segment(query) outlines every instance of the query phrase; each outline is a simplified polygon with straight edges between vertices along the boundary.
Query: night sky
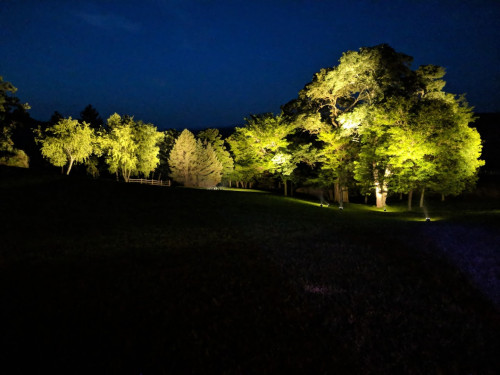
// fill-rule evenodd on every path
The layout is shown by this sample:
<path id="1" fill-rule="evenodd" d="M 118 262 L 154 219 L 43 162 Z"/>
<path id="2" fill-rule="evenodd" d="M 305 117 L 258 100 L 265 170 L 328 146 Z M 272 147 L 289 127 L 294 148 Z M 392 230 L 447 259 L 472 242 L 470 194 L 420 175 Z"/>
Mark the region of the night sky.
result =
<path id="1" fill-rule="evenodd" d="M 158 0 L 128 1 L 97 0 L 93 1 L 0 0 L 0 75 L 19 89 L 16 95 L 31 106 L 30 115 L 39 120 L 48 120 L 55 109 L 65 116 L 76 117 L 87 104 L 92 104 L 104 118 L 115 112 L 132 115 L 161 128 L 196 128 L 238 126 L 250 113 L 279 112 L 280 106 L 293 99 L 318 70 L 337 64 L 342 52 L 387 43 L 398 51 L 415 57 L 413 69 L 422 64 L 434 64 L 446 67 L 447 91 L 457 94 L 466 93 L 468 101 L 479 113 L 500 111 L 500 78 L 500 2 L 496 0 L 445 0 L 441 1 L 407 0 L 326 1 L 315 0 L 177 1 Z"/>

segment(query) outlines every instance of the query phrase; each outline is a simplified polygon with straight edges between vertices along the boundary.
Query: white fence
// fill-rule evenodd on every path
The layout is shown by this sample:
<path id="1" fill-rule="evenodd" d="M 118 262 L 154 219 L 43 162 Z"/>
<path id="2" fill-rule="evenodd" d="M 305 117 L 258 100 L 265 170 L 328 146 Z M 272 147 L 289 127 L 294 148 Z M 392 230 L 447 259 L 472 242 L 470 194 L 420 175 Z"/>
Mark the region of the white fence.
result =
<path id="1" fill-rule="evenodd" d="M 171 184 L 170 180 L 166 181 L 149 179 L 142 179 L 144 178 L 136 179 L 131 178 L 130 177 L 129 182 L 133 183 L 137 183 L 150 185 L 163 186 L 171 186 Z"/>

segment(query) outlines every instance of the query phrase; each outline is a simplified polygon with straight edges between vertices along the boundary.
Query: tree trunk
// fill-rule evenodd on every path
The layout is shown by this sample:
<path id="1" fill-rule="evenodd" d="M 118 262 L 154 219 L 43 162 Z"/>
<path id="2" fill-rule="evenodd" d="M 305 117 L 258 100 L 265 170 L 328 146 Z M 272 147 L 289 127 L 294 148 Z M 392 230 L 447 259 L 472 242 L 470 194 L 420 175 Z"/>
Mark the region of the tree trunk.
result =
<path id="1" fill-rule="evenodd" d="M 404 193 L 400 192 L 399 197 L 400 200 L 403 200 L 403 194 Z"/>
<path id="2" fill-rule="evenodd" d="M 284 182 L 284 195 L 285 197 L 288 196 L 287 185 L 288 185 L 286 179 Z"/>
<path id="3" fill-rule="evenodd" d="M 70 172 L 73 164 L 74 163 L 74 159 L 72 158 L 70 158 L 70 162 L 67 170 L 66 175 L 69 175 Z"/>
<path id="4" fill-rule="evenodd" d="M 445 200 L 445 195 L 443 194 L 441 194 L 441 201 L 444 202 Z"/>
<path id="5" fill-rule="evenodd" d="M 370 196 L 366 195 L 365 194 L 364 203 L 367 204 L 368 204 L 368 197 Z"/>
<path id="6" fill-rule="evenodd" d="M 411 211 L 412 209 L 412 200 L 413 190 L 410 190 L 408 194 L 408 210 Z"/>
<path id="7" fill-rule="evenodd" d="M 386 204 L 387 192 L 384 191 L 378 187 L 376 189 L 376 207 L 378 208 L 382 208 L 386 206 Z"/>
<path id="8" fill-rule="evenodd" d="M 253 182 L 250 182 L 249 185 L 249 189 L 252 189 Z"/>
<path id="9" fill-rule="evenodd" d="M 387 190 L 387 183 L 385 178 L 384 178 L 384 182 L 381 183 L 378 175 L 378 171 L 376 168 L 373 173 L 374 181 L 375 185 L 376 199 L 376 207 L 378 208 L 382 208 L 386 206 Z M 384 177 L 389 176 L 390 172 L 386 169 L 384 173 Z"/>
<path id="10" fill-rule="evenodd" d="M 343 198 L 343 202 L 348 203 L 349 203 L 349 192 L 347 187 L 343 187 L 342 190 Z"/>
<path id="11" fill-rule="evenodd" d="M 341 198 L 340 197 L 340 186 L 339 182 L 335 182 L 334 185 L 334 202 L 336 202 L 340 203 Z"/>
<path id="12" fill-rule="evenodd" d="M 425 187 L 423 187 L 421 192 L 420 203 L 420 207 L 421 209 L 424 205 L 424 201 Z"/>

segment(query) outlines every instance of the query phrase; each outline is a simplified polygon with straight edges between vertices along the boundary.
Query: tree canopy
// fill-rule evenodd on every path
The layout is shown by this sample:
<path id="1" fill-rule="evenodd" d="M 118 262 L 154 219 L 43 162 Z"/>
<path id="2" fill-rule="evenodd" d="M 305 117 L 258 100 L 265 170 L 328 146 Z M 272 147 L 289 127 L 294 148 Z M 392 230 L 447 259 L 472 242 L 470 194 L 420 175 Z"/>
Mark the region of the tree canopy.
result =
<path id="1" fill-rule="evenodd" d="M 103 133 L 101 139 L 100 143 L 105 155 L 105 160 L 111 173 L 121 173 L 124 180 L 128 182 L 131 176 L 140 174 L 147 176 L 153 171 L 159 163 L 159 148 L 158 144 L 163 136 L 154 125 L 144 123 L 141 121 L 135 122 L 133 117 L 125 116 L 121 116 L 116 113 L 109 117 L 107 121 L 108 131 Z"/>
<path id="2" fill-rule="evenodd" d="M 247 187 L 256 182 L 284 185 L 285 196 L 289 181 L 314 184 L 333 192 L 341 207 L 349 197 L 348 191 L 357 190 L 366 197 L 375 193 L 377 207 L 385 206 L 388 193 L 408 194 L 408 207 L 411 208 L 413 192 L 420 191 L 422 205 L 425 190 L 431 190 L 444 195 L 456 195 L 473 186 L 476 181 L 479 168 L 485 163 L 480 159 L 482 147 L 479 134 L 471 125 L 476 117 L 464 97 L 445 92 L 445 68 L 434 65 L 424 65 L 412 70 L 412 57 L 396 51 L 386 43 L 343 53 L 337 65 L 319 70 L 298 94 L 297 98 L 284 105 L 280 114 L 267 113 L 250 115 L 225 141 L 217 129 L 207 129 L 194 136 L 189 130 L 158 132 L 154 125 L 135 120 L 132 116 L 113 114 L 107 119 L 106 128 L 96 109 L 89 104 L 80 114 L 81 122 L 55 112 L 46 130 L 37 132 L 37 141 L 41 146 L 41 152 L 53 165 L 66 166 L 68 175 L 74 163 L 86 162 L 94 152 L 94 157 L 87 165 L 97 171 L 98 155 L 102 154 L 110 172 L 122 175 L 127 182 L 133 174 L 147 176 L 152 172 L 169 176 L 185 186 L 214 186 L 221 182 Z M 28 156 L 15 148 L 13 135 L 19 123 L 26 122 L 26 108 L 14 95 L 16 87 L 0 78 L 0 163 L 7 163 L 8 157 L 18 164 L 27 164 Z"/>
<path id="3" fill-rule="evenodd" d="M 473 119 L 472 110 L 462 98 L 442 91 L 446 83 L 442 79 L 445 73 L 442 67 L 427 65 L 411 70 L 412 57 L 396 52 L 386 44 L 344 53 L 337 66 L 320 70 L 299 94 L 298 99 L 284 107 L 289 116 L 300 122 L 303 129 L 316 136 L 320 144 L 316 149 L 317 161 L 323 178 L 331 179 L 341 190 L 355 182 L 364 195 L 375 191 L 378 207 L 383 207 L 389 190 L 411 194 L 416 189 L 423 191 L 428 187 L 446 194 L 456 194 L 473 181 L 478 169 L 483 163 L 479 158 L 481 150 L 479 134 L 469 126 Z"/>
<path id="4" fill-rule="evenodd" d="M 81 123 L 70 117 L 61 120 L 56 124 L 49 127 L 44 131 L 39 130 L 37 140 L 41 145 L 41 149 L 42 155 L 50 161 L 55 166 L 63 167 L 67 165 L 66 174 L 69 174 L 74 163 L 78 163 L 85 162 L 89 156 L 93 153 L 96 148 L 96 137 L 94 132 L 86 122 Z"/>

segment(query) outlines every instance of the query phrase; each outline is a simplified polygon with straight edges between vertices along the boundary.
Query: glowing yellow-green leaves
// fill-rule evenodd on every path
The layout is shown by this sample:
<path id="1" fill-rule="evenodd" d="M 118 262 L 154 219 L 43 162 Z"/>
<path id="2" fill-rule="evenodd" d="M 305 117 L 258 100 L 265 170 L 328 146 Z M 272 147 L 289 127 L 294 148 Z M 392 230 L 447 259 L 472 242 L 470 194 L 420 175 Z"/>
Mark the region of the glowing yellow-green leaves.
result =
<path id="1" fill-rule="evenodd" d="M 63 167 L 67 165 L 66 174 L 69 174 L 74 163 L 81 163 L 86 161 L 96 148 L 96 135 L 86 122 L 80 123 L 70 117 L 61 120 L 56 124 L 48 128 L 43 133 L 40 130 L 36 141 L 42 145 L 41 150 L 42 155 L 46 158 L 55 166 Z"/>
<path id="2" fill-rule="evenodd" d="M 125 181 L 129 180 L 131 175 L 141 174 L 146 176 L 155 169 L 159 162 L 159 148 L 158 144 L 163 136 L 153 124 L 146 124 L 141 121 L 135 122 L 132 117 L 124 116 L 122 117 L 115 113 L 108 118 L 107 122 L 108 128 L 108 132 L 103 134 L 101 140 L 101 146 L 105 154 L 105 159 L 111 173 L 121 173 Z"/>

